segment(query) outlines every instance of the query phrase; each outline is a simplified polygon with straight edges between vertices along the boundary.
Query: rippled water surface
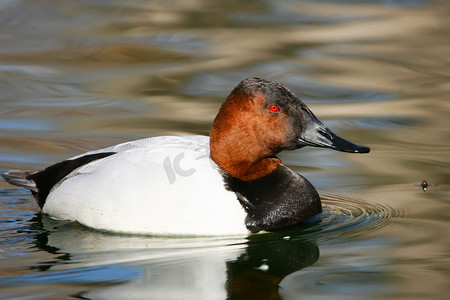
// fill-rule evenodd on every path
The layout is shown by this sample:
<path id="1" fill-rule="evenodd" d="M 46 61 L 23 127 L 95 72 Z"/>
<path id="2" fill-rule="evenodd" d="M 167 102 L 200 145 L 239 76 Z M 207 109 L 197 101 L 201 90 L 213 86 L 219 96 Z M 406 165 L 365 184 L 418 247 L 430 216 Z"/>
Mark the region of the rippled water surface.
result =
<path id="1" fill-rule="evenodd" d="M 246 237 L 206 238 L 146 236 L 127 236 L 94 231 L 73 223 L 55 221 L 42 214 L 28 192 L 0 181 L 0 298 L 60 299 L 64 298 L 115 299 L 447 299 L 450 292 L 450 101 L 450 2 L 444 0 L 304 1 L 135 1 L 0 1 L 0 169 L 39 169 L 82 152 L 138 138 L 161 135 L 207 134 L 220 104 L 235 85 L 244 77 L 255 76 L 282 82 L 298 95 L 326 125 L 345 138 L 371 147 L 371 154 L 358 155 L 308 148 L 279 154 L 286 164 L 309 179 L 320 191 L 325 211 L 309 224 L 276 233 L 250 235 Z M 424 192 L 420 184 L 425 178 L 431 185 Z"/>

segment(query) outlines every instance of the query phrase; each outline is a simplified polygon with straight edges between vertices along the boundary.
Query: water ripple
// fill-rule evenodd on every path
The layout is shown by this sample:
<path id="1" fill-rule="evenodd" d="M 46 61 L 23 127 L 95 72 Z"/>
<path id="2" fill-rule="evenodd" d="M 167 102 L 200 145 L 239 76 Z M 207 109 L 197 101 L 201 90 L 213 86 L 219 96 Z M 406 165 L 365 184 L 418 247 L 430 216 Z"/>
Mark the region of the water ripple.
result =
<path id="1" fill-rule="evenodd" d="M 325 235 L 329 239 L 331 234 L 336 237 L 342 237 L 342 235 L 349 235 L 353 236 L 361 234 L 366 234 L 371 231 L 377 230 L 386 225 L 389 220 L 394 217 L 399 217 L 403 215 L 402 211 L 384 204 L 369 202 L 359 199 L 340 195 L 322 194 L 321 196 L 323 204 L 323 212 L 313 220 L 312 226 L 303 230 L 305 234 L 311 233 L 318 237 Z"/>

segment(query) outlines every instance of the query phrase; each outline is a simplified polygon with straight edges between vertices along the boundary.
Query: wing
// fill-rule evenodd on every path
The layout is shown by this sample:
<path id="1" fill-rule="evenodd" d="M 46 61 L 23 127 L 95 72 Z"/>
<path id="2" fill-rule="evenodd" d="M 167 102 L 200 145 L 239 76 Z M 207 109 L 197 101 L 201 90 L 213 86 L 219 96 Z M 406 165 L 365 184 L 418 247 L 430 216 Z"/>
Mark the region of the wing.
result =
<path id="1" fill-rule="evenodd" d="M 85 225 L 99 229 L 124 232 L 170 234 L 230 234 L 247 232 L 244 223 L 245 213 L 236 198 L 235 194 L 226 190 L 219 169 L 209 157 L 209 137 L 191 136 L 187 137 L 162 137 L 146 139 L 122 144 L 96 151 L 89 152 L 84 155 L 116 152 L 115 154 L 89 163 L 75 170 L 67 176 L 50 193 L 42 211 L 60 219 L 75 220 Z M 83 156 L 77 156 L 72 159 L 77 159 Z"/>

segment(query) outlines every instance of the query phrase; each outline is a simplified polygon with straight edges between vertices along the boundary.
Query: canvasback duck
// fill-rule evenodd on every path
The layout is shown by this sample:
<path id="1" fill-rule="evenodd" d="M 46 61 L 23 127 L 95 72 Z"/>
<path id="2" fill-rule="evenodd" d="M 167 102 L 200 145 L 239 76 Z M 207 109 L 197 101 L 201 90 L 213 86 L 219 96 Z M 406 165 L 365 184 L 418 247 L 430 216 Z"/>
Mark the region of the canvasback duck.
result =
<path id="1" fill-rule="evenodd" d="M 1 175 L 10 183 L 30 190 L 43 212 L 57 219 L 75 221 L 92 228 L 107 231 L 138 234 L 198 235 L 226 235 L 252 233 L 277 230 L 301 223 L 322 211 L 320 198 L 316 190 L 309 181 L 284 165 L 275 155 L 281 151 L 313 146 L 354 153 L 368 153 L 371 148 L 354 144 L 338 136 L 322 124 L 304 103 L 282 84 L 258 78 L 246 78 L 235 87 L 221 107 L 212 125 L 210 136 L 165 136 L 149 138 L 124 143 L 104 149 L 89 152 L 55 164 L 41 171 L 23 171 L 11 170 Z"/>

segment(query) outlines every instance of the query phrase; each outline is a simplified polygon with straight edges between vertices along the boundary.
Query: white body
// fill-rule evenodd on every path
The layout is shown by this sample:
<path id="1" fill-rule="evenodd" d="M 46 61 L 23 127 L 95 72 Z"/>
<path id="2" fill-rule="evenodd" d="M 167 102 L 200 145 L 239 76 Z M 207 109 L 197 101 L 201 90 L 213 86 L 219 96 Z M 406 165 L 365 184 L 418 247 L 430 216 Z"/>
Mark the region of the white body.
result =
<path id="1" fill-rule="evenodd" d="M 134 141 L 103 149 L 86 153 L 72 159 L 88 154 L 104 152 L 117 152 L 116 154 L 92 162 L 72 172 L 59 184 L 51 190 L 42 211 L 58 219 L 72 220 L 96 229 L 119 232 L 145 234 L 206 235 L 227 235 L 248 233 L 244 223 L 246 213 L 239 203 L 235 194 L 225 189 L 223 179 L 216 164 L 209 158 L 209 137 L 203 136 L 164 136 Z"/>

